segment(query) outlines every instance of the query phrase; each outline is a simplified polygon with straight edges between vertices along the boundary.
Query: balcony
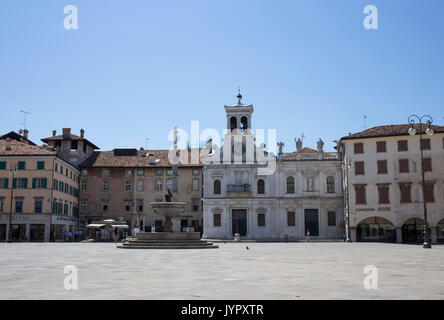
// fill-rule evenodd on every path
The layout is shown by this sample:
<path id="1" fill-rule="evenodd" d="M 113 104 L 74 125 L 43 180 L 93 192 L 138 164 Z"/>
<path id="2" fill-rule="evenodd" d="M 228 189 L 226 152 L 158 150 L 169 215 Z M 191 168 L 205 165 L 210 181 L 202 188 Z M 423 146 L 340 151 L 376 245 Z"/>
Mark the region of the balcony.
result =
<path id="1" fill-rule="evenodd" d="M 227 187 L 227 196 L 230 197 L 247 197 L 251 195 L 251 185 L 249 184 L 228 184 Z"/>

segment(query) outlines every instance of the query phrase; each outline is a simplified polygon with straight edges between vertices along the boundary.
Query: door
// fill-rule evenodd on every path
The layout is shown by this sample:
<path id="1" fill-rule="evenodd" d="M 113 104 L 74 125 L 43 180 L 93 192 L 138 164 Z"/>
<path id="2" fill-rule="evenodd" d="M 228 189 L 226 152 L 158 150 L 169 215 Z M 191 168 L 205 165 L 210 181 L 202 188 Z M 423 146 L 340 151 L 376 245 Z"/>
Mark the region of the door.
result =
<path id="1" fill-rule="evenodd" d="M 35 242 L 42 242 L 44 241 L 44 237 L 45 225 L 43 224 L 31 224 L 30 227 L 30 241 Z"/>
<path id="2" fill-rule="evenodd" d="M 0 242 L 2 242 L 6 241 L 6 229 L 7 225 L 5 224 L 0 224 Z"/>
<path id="3" fill-rule="evenodd" d="M 310 232 L 310 236 L 319 236 L 319 223 L 318 210 L 316 209 L 306 209 L 304 210 L 305 216 L 305 233 L 306 235 L 308 231 Z"/>
<path id="4" fill-rule="evenodd" d="M 247 233 L 247 210 L 245 209 L 233 209 L 232 212 L 232 230 L 233 236 L 236 232 L 240 234 L 240 236 L 245 236 Z"/>

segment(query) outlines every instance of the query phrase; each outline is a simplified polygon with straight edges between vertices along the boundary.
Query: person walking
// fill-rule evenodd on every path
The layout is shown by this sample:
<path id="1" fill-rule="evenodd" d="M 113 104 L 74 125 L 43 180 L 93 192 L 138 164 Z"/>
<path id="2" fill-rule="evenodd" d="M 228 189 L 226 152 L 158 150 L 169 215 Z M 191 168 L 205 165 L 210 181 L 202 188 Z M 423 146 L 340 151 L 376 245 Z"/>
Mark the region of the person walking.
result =
<path id="1" fill-rule="evenodd" d="M 306 242 L 310 242 L 310 232 L 308 229 L 306 236 Z"/>

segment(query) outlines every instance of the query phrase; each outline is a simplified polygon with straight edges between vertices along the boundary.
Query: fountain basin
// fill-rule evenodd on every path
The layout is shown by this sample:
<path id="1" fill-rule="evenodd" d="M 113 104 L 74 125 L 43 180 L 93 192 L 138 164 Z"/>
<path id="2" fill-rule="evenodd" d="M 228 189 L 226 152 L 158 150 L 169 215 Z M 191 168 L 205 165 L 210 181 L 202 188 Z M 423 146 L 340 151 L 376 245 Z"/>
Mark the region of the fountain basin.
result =
<path id="1" fill-rule="evenodd" d="M 176 218 L 180 218 L 183 213 L 185 213 L 185 209 L 186 203 L 184 202 L 152 202 L 150 204 L 154 212 L 159 215 L 165 217 Z"/>

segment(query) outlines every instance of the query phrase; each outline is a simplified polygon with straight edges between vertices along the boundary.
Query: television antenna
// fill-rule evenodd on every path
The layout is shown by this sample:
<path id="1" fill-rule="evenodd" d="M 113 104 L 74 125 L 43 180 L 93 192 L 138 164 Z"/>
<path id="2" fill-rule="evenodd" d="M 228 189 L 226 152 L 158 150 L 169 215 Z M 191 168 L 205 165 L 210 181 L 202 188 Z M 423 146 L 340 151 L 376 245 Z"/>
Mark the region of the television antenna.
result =
<path id="1" fill-rule="evenodd" d="M 24 110 L 20 110 L 20 112 L 24 114 L 24 120 L 22 124 L 23 126 L 23 130 L 26 130 L 26 119 L 28 114 L 32 114 L 31 113 Z"/>

